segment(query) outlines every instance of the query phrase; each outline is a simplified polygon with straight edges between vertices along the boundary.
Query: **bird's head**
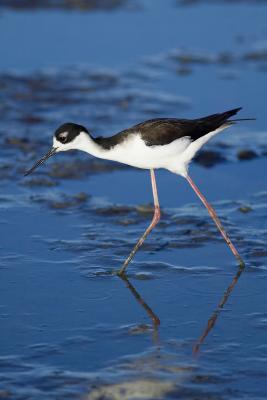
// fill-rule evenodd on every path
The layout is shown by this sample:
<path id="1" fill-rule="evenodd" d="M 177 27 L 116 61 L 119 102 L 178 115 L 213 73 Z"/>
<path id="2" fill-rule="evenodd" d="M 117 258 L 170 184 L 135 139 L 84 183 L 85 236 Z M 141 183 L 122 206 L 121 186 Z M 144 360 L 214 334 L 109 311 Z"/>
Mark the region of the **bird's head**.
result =
<path id="1" fill-rule="evenodd" d="M 49 158 L 59 152 L 64 151 L 78 149 L 82 149 L 82 144 L 90 135 L 87 129 L 81 125 L 73 123 L 66 123 L 57 128 L 53 137 L 53 145 L 51 149 L 39 160 L 28 170 L 26 171 L 25 176 L 31 174 L 34 170 L 45 162 Z"/>

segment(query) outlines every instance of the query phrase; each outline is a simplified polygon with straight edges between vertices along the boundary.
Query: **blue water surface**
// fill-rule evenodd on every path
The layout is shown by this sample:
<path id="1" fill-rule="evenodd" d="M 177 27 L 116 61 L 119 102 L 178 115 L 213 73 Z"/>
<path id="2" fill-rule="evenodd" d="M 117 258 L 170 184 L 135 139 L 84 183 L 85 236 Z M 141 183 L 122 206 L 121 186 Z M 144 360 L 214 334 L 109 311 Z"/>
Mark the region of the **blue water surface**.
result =
<path id="1" fill-rule="evenodd" d="M 267 6 L 265 2 L 198 2 L 183 6 L 174 1 L 143 1 L 129 7 L 105 11 L 60 10 L 56 9 L 24 10 L 1 8 L 0 23 L 0 93 L 1 99 L 0 210 L 1 232 L 0 255 L 0 316 L 2 323 L 0 346 L 0 397 L 6 399 L 122 399 L 143 398 L 155 398 L 148 383 L 157 388 L 157 398 L 170 399 L 265 399 L 267 395 L 266 375 L 267 345 L 266 269 L 267 215 L 266 169 L 267 139 L 265 120 L 266 88 L 266 18 Z M 53 129 L 63 121 L 74 120 L 91 127 L 94 133 L 106 135 L 145 119 L 161 116 L 177 116 L 192 117 L 244 106 L 241 117 L 256 117 L 257 121 L 240 123 L 216 137 L 204 148 L 224 158 L 207 169 L 200 163 L 192 163 L 191 175 L 214 206 L 246 262 L 246 268 L 241 270 L 204 209 L 184 179 L 164 171 L 156 171 L 163 220 L 149 237 L 129 268 L 129 281 L 122 281 L 115 273 L 151 219 L 151 190 L 148 172 L 104 163 L 76 177 L 64 172 L 71 162 L 81 169 L 81 162 L 93 162 L 86 154 L 60 154 L 30 178 L 23 178 L 23 171 L 50 147 Z M 241 161 L 244 150 L 250 155 Z M 123 394 L 116 398 L 118 387 Z"/>

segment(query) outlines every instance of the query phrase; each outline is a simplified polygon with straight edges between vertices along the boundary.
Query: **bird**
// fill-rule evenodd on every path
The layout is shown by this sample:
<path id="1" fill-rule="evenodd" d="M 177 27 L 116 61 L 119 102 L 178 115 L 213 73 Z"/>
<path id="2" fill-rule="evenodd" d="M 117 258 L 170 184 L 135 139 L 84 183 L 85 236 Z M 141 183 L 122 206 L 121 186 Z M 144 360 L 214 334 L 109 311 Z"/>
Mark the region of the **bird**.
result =
<path id="1" fill-rule="evenodd" d="M 165 169 L 186 179 L 189 184 L 204 205 L 233 254 L 242 268 L 245 264 L 242 258 L 226 232 L 214 209 L 192 179 L 188 172 L 190 162 L 203 145 L 220 132 L 239 121 L 252 120 L 253 118 L 230 119 L 243 108 L 239 107 L 224 112 L 218 113 L 195 119 L 161 118 L 157 118 L 144 121 L 109 137 L 94 137 L 84 126 L 74 123 L 65 123 L 59 126 L 54 133 L 52 148 L 29 169 L 25 172 L 25 176 L 30 174 L 48 159 L 58 153 L 70 150 L 80 150 L 99 158 L 118 162 L 141 169 L 150 170 L 151 181 L 154 204 L 154 214 L 151 222 L 117 272 L 119 276 L 125 275 L 127 267 L 151 231 L 159 222 L 161 215 L 155 173 L 155 169 Z"/>

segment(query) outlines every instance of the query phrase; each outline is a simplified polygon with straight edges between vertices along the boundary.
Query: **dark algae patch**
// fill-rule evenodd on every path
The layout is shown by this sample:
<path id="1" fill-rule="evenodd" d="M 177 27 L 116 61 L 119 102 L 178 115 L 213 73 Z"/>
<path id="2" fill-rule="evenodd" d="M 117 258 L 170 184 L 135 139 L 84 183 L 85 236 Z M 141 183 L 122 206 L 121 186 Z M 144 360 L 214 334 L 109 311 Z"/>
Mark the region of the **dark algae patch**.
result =
<path id="1" fill-rule="evenodd" d="M 250 160 L 255 158 L 258 157 L 257 153 L 255 151 L 251 150 L 240 150 L 237 155 L 238 159 L 241 160 Z"/>
<path id="2" fill-rule="evenodd" d="M 58 163 L 53 163 L 49 172 L 49 176 L 60 179 L 79 179 L 88 177 L 92 174 L 103 173 L 111 172 L 115 170 L 127 168 L 127 166 L 123 167 L 120 166 L 116 163 L 107 162 L 100 160 L 95 159 L 91 160 L 80 160 L 70 161 Z"/>
<path id="3" fill-rule="evenodd" d="M 10 0 L 12 1 L 0 0 L 0 7 L 13 8 L 17 10 L 21 10 L 50 9 L 75 10 L 86 11 L 90 11 L 105 10 L 109 11 L 123 7 L 129 3 L 125 0 L 36 0 Z"/>
<path id="4" fill-rule="evenodd" d="M 226 161 L 225 157 L 217 151 L 208 151 L 202 150 L 202 151 L 198 153 L 199 154 L 195 157 L 195 161 L 201 165 L 205 167 L 211 167 L 219 163 Z"/>

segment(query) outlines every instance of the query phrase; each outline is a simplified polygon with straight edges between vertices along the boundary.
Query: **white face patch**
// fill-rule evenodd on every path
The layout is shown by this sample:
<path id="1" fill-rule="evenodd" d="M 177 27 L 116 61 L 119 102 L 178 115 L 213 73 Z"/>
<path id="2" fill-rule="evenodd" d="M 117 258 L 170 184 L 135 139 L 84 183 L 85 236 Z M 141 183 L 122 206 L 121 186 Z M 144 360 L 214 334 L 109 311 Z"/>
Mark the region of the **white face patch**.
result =
<path id="1" fill-rule="evenodd" d="M 89 138 L 87 133 L 83 132 L 80 133 L 80 134 L 75 137 L 72 141 L 65 143 L 60 142 L 54 135 L 53 140 L 53 147 L 57 147 L 57 152 L 72 150 L 84 150 L 84 146 L 86 145 L 89 140 L 87 139 Z M 63 132 L 59 134 L 62 135 L 68 136 L 69 132 Z"/>
<path id="2" fill-rule="evenodd" d="M 61 141 L 58 141 L 54 136 L 53 141 L 53 147 L 56 148 L 57 148 L 57 152 L 69 150 L 68 145 L 60 142 Z"/>

